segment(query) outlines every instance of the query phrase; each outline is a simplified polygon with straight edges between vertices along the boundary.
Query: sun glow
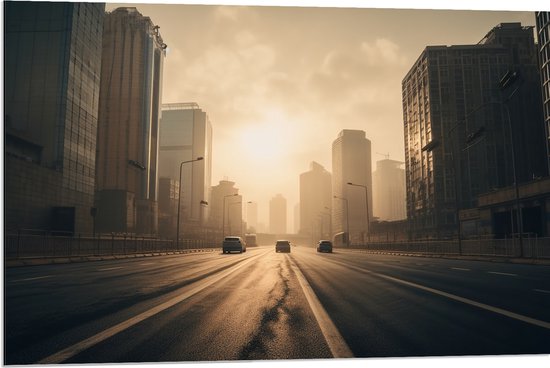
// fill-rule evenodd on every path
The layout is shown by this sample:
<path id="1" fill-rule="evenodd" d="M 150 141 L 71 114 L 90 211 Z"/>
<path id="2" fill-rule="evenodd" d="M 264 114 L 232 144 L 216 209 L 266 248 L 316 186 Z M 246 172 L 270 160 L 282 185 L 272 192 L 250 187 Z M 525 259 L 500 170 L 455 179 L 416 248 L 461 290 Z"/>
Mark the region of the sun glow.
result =
<path id="1" fill-rule="evenodd" d="M 282 161 L 288 155 L 292 140 L 291 129 L 287 129 L 288 123 L 280 117 L 270 116 L 271 118 L 258 124 L 252 124 L 242 128 L 238 133 L 241 146 L 248 160 L 259 163 L 271 164 L 275 164 L 279 161 Z"/>

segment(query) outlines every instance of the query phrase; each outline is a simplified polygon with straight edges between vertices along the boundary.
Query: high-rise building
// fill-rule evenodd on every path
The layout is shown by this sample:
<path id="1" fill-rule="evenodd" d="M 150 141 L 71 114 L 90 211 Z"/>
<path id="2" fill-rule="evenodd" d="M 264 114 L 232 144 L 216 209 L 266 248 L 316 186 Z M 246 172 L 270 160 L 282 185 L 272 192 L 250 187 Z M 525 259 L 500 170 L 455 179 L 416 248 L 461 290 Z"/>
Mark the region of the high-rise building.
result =
<path id="1" fill-rule="evenodd" d="M 406 219 L 405 169 L 399 167 L 405 163 L 403 162 L 387 159 L 377 161 L 377 169 L 373 173 L 373 213 L 380 221 L 394 221 Z"/>
<path id="2" fill-rule="evenodd" d="M 269 207 L 269 219 L 270 227 L 269 231 L 273 234 L 278 234 L 282 235 L 287 233 L 287 200 L 280 194 L 278 194 L 270 200 Z"/>
<path id="3" fill-rule="evenodd" d="M 538 36 L 539 56 L 541 71 L 542 96 L 543 110 L 547 141 L 547 162 L 550 166 L 550 12 L 536 12 L 536 31 Z"/>
<path id="4" fill-rule="evenodd" d="M 255 202 L 248 202 L 246 208 L 248 231 L 253 233 L 257 233 L 259 231 L 258 226 L 258 204 Z"/>
<path id="5" fill-rule="evenodd" d="M 150 18 L 142 15 L 134 7 L 123 7 L 106 14 L 103 35 L 103 51 L 101 75 L 101 88 L 99 100 L 99 121 L 98 132 L 96 200 L 98 210 L 97 217 L 97 226 L 100 231 L 156 234 L 158 229 L 158 177 L 159 125 L 161 109 L 162 73 L 166 47 L 159 33 L 159 27 L 154 25 Z"/>
<path id="6" fill-rule="evenodd" d="M 181 171 L 180 226 L 184 226 L 188 232 L 195 230 L 203 224 L 207 216 L 209 207 L 201 204 L 205 202 L 210 203 L 209 193 L 211 184 L 212 160 L 212 128 L 207 114 L 195 103 L 162 104 L 162 114 L 160 126 L 159 176 L 168 177 L 176 181 L 180 181 L 180 165 Z M 182 164 L 182 162 L 194 160 L 200 157 L 204 158 L 199 161 Z"/>
<path id="7" fill-rule="evenodd" d="M 68 232 L 93 233 L 96 134 L 97 130 L 104 9 L 105 5 L 96 3 L 22 2 L 11 1 L 5 3 L 5 70 L 4 106 L 5 178 L 5 230 L 20 229 L 41 229 Z"/>
<path id="8" fill-rule="evenodd" d="M 372 183 L 371 142 L 366 137 L 366 133 L 361 130 L 342 130 L 332 145 L 332 191 L 333 195 L 332 204 L 332 227 L 334 233 L 346 233 L 349 225 L 349 239 L 351 243 L 364 243 L 367 239 L 369 227 L 368 222 L 372 220 Z M 355 186 L 347 184 L 352 182 Z"/>
<path id="9" fill-rule="evenodd" d="M 242 236 L 246 232 L 242 228 L 243 223 L 242 218 L 242 196 L 238 194 L 239 189 L 235 187 L 235 182 L 225 180 L 221 180 L 219 184 L 211 188 L 210 216 L 209 221 L 210 227 L 221 232 L 221 235 L 226 236 L 232 235 L 237 236 Z"/>
<path id="10" fill-rule="evenodd" d="M 300 174 L 300 234 L 318 239 L 331 239 L 330 221 L 332 200 L 332 178 L 330 173 L 321 165 L 316 162 L 311 162 L 309 171 Z"/>
<path id="11" fill-rule="evenodd" d="M 478 195 L 514 184 L 514 172 L 519 182 L 524 182 L 533 178 L 547 175 L 546 152 L 545 135 L 541 107 L 540 82 L 536 48 L 533 37 L 533 27 L 524 27 L 519 23 L 504 23 L 494 27 L 477 45 L 441 46 L 427 46 L 402 82 L 402 93 L 404 124 L 407 198 L 407 215 L 411 228 L 411 236 L 434 237 L 447 237 L 456 235 L 459 209 L 476 207 Z M 515 169 L 512 155 L 515 150 Z"/>
<path id="12" fill-rule="evenodd" d="M 294 207 L 294 216 L 293 220 L 294 220 L 293 226 L 294 224 L 294 229 L 293 229 L 295 234 L 298 234 L 300 230 L 300 203 L 296 203 Z"/>
<path id="13" fill-rule="evenodd" d="M 158 208 L 159 236 L 168 239 L 175 239 L 177 230 L 177 210 L 179 190 L 179 181 L 173 179 L 168 177 L 160 177 L 159 180 Z"/>

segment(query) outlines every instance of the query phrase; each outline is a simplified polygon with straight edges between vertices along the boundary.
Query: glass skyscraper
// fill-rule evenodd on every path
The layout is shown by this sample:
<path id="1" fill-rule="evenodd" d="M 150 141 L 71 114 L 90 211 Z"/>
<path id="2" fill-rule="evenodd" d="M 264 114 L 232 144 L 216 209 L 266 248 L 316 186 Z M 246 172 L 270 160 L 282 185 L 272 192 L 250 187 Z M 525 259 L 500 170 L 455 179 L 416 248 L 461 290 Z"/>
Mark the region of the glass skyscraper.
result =
<path id="1" fill-rule="evenodd" d="M 45 229 L 70 233 L 79 232 L 92 232 L 96 142 L 104 12 L 105 4 L 91 3 L 25 2 L 10 1 L 5 3 L 5 87 L 4 91 L 5 123 L 5 188 L 6 228 L 22 228 Z"/>
<path id="2" fill-rule="evenodd" d="M 98 230 L 102 232 L 118 232 L 148 234 L 156 234 L 158 230 L 158 178 L 159 124 L 160 119 L 163 65 L 166 47 L 158 31 L 159 27 L 154 25 L 150 18 L 142 15 L 133 7 L 123 7 L 106 14 L 103 36 L 103 53 L 101 75 L 101 87 L 98 132 L 96 204 L 98 209 L 97 220 Z"/>
<path id="3" fill-rule="evenodd" d="M 349 224 L 349 239 L 352 243 L 358 244 L 366 242 L 369 228 L 367 222 L 372 219 L 372 175 L 371 152 L 371 142 L 366 137 L 365 131 L 344 129 L 332 143 L 332 194 L 337 197 L 332 199 L 332 227 L 334 233 L 346 232 Z M 362 187 L 350 186 L 348 182 L 358 185 L 366 186 L 367 190 Z M 368 204 L 368 217 L 367 214 L 367 202 Z M 367 193 L 367 201 L 365 197 Z"/>
<path id="4" fill-rule="evenodd" d="M 548 171 L 545 161 L 545 137 L 541 106 L 539 70 L 532 27 L 525 27 L 518 23 L 504 23 L 495 27 L 476 45 L 427 46 L 403 80 L 402 93 L 404 123 L 407 199 L 407 214 L 411 227 L 411 235 L 425 237 L 453 237 L 457 230 L 458 210 L 477 207 L 478 195 L 513 185 L 512 143 L 515 147 L 516 171 L 519 183 L 547 175 Z M 499 84 L 507 72 L 516 72 L 519 77 L 509 88 L 503 89 Z"/>
<path id="5" fill-rule="evenodd" d="M 187 223 L 186 228 L 189 229 L 191 225 L 198 226 L 206 221 L 209 206 L 204 206 L 201 201 L 210 202 L 209 190 L 211 185 L 212 161 L 212 127 L 207 114 L 195 103 L 162 104 L 162 116 L 160 130 L 159 173 L 160 177 L 167 177 L 179 182 L 179 172 L 181 162 L 193 160 L 203 156 L 202 160 L 182 165 L 181 200 L 180 219 L 182 223 Z"/>

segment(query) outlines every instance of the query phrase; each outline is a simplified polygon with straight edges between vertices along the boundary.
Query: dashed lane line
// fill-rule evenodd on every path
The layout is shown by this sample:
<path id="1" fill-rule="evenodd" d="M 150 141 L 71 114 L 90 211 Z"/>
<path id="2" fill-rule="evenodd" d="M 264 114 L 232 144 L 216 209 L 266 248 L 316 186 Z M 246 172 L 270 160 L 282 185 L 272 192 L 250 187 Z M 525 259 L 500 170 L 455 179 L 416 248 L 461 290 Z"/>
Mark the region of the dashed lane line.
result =
<path id="1" fill-rule="evenodd" d="M 360 272 L 369 274 L 398 283 L 422 290 L 476 307 L 527 323 L 533 325 L 547 329 L 550 329 L 550 323 L 545 321 L 539 320 L 499 308 L 462 297 L 446 292 L 418 284 L 368 270 L 355 266 L 338 262 L 336 262 L 348 268 L 356 270 Z"/>
<path id="2" fill-rule="evenodd" d="M 97 271 L 107 271 L 121 269 L 125 267 L 111 267 L 109 268 L 105 268 L 97 269 Z"/>
<path id="3" fill-rule="evenodd" d="M 348 346 L 326 311 L 323 307 L 313 290 L 298 267 L 289 256 L 290 264 L 296 276 L 317 321 L 334 358 L 350 358 L 354 356 L 351 350 Z"/>
<path id="4" fill-rule="evenodd" d="M 487 273 L 491 274 L 507 276 L 511 276 L 515 277 L 519 275 L 515 274 L 509 273 L 498 272 L 488 271 Z"/>
<path id="5" fill-rule="evenodd" d="M 534 289 L 532 290 L 537 292 L 550 294 L 550 291 L 541 289 Z"/>
<path id="6" fill-rule="evenodd" d="M 43 279 L 50 278 L 54 276 L 48 275 L 45 276 L 42 276 L 29 278 L 21 279 L 11 280 L 8 282 L 20 282 L 31 281 Z"/>
<path id="7" fill-rule="evenodd" d="M 452 267 L 451 269 L 455 270 L 464 271 L 471 271 L 471 270 L 466 268 Z"/>
<path id="8" fill-rule="evenodd" d="M 189 290 L 184 291 L 179 295 L 129 319 L 104 330 L 88 338 L 49 356 L 37 362 L 36 364 L 58 364 L 67 360 L 85 350 L 135 325 L 171 307 L 188 299 L 201 291 L 225 278 L 231 274 L 252 262 L 257 258 L 265 254 L 264 252 L 246 259 L 236 266 L 221 272 L 220 273 L 199 281 L 191 286 Z"/>

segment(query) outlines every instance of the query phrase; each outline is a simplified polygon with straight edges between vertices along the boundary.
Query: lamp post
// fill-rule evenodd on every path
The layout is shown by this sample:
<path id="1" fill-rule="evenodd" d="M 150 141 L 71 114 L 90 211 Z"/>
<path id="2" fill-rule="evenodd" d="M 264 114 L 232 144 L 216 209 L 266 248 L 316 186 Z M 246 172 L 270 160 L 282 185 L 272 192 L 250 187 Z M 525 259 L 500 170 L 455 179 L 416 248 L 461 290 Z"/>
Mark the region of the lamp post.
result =
<path id="1" fill-rule="evenodd" d="M 238 196 L 238 194 L 236 193 L 234 194 L 230 194 L 223 197 L 223 202 L 222 221 L 222 241 L 225 237 L 225 201 L 227 197 Z"/>
<path id="2" fill-rule="evenodd" d="M 234 202 L 229 204 L 228 207 L 228 216 L 230 211 L 230 206 L 233 205 L 237 204 L 241 205 L 241 216 L 242 214 L 242 201 L 238 201 L 240 202 Z M 240 226 L 239 235 L 241 235 L 242 229 L 242 215 L 240 220 L 241 224 Z M 231 217 L 229 217 L 229 223 L 230 231 L 232 230 L 231 221 Z"/>
<path id="3" fill-rule="evenodd" d="M 180 218 L 181 197 L 182 179 L 182 168 L 184 164 L 193 162 L 203 160 L 203 157 L 198 157 L 195 159 L 181 162 L 179 168 L 179 177 L 178 198 L 177 219 L 176 244 L 176 249 L 179 249 L 179 240 Z"/>
<path id="4" fill-rule="evenodd" d="M 345 201 L 346 205 L 346 221 L 347 243 L 348 248 L 350 246 L 350 242 L 349 223 L 349 214 L 348 203 L 348 199 L 346 198 L 339 197 L 335 195 L 333 197 L 337 199 L 339 199 Z"/>
<path id="5" fill-rule="evenodd" d="M 516 216 L 519 238 L 520 257 L 523 257 L 523 222 L 519 198 L 519 185 L 517 175 L 516 167 L 515 144 L 511 118 L 509 107 L 507 104 L 519 89 L 523 81 L 520 77 L 519 71 L 514 71 L 510 70 L 503 76 L 499 82 L 499 85 L 502 92 L 513 84 L 519 79 L 520 83 L 503 102 L 499 102 L 505 109 L 507 116 L 508 126 L 510 133 L 513 178 L 514 182 L 515 198 Z"/>
<path id="6" fill-rule="evenodd" d="M 325 206 L 324 205 L 324 209 L 328 210 L 327 214 L 329 219 L 329 240 L 332 240 L 332 208 Z"/>
<path id="7" fill-rule="evenodd" d="M 204 239 L 206 243 L 207 241 L 208 235 L 207 230 L 208 232 L 207 226 L 205 226 L 203 210 L 204 206 L 208 206 L 208 202 L 204 200 L 201 200 L 200 203 L 201 214 L 200 219 L 200 225 L 204 227 Z"/>
<path id="8" fill-rule="evenodd" d="M 366 185 L 356 184 L 349 182 L 347 182 L 348 185 L 353 186 L 361 187 L 365 189 L 365 201 L 366 207 L 367 227 L 367 233 L 368 241 L 370 241 L 370 218 L 369 214 L 368 197 L 368 190 Z"/>

